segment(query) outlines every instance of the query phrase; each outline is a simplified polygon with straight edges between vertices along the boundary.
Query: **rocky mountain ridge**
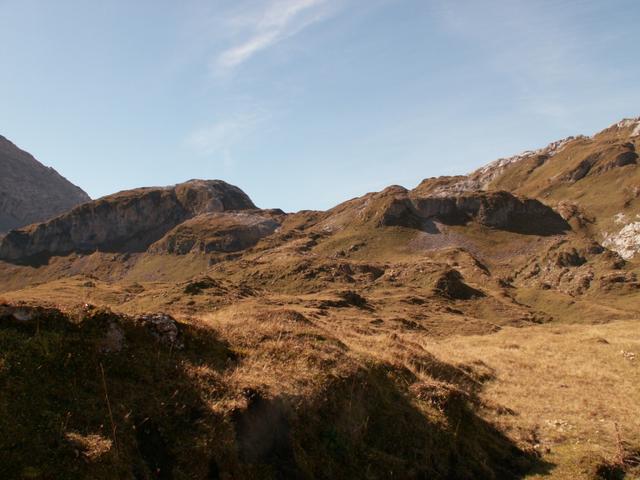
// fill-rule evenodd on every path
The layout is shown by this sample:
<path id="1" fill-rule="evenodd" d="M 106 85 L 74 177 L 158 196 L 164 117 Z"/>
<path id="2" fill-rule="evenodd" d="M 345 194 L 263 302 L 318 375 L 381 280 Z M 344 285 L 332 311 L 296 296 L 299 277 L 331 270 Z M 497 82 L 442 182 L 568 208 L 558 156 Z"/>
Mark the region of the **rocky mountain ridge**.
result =
<path id="1" fill-rule="evenodd" d="M 0 234 L 32 223 L 43 221 L 65 212 L 77 205 L 89 201 L 89 196 L 82 190 L 57 173 L 54 169 L 44 166 L 28 153 L 20 149 L 4 137 L 0 135 Z"/>
<path id="2" fill-rule="evenodd" d="M 137 189 L 122 192 L 84 204 L 50 221 L 11 231 L 0 242 L 0 260 L 22 261 L 39 256 L 64 255 L 74 252 L 82 254 L 95 251 L 132 253 L 145 251 L 181 254 L 192 252 L 206 253 L 243 250 L 254 245 L 261 239 L 277 231 L 287 216 L 283 211 L 258 211 L 248 196 L 238 188 L 218 180 L 208 181 L 196 180 L 170 187 Z M 555 211 L 536 200 L 517 197 L 507 192 L 461 192 L 449 195 L 422 195 L 419 190 L 409 191 L 397 185 L 378 193 L 372 193 L 342 204 L 318 216 L 315 228 L 326 232 L 368 224 L 378 228 L 397 226 L 429 231 L 435 221 L 447 224 L 465 224 L 469 222 L 503 230 L 542 235 L 557 234 L 569 229 L 569 225 Z"/>
<path id="3" fill-rule="evenodd" d="M 640 118 L 623 120 L 590 137 L 576 136 L 554 142 L 543 148 L 495 161 L 465 176 L 430 178 L 411 191 L 396 186 L 342 204 L 319 216 L 325 229 L 335 224 L 373 220 L 381 225 L 423 226 L 434 218 L 448 222 L 466 221 L 473 218 L 486 225 L 506 229 L 534 229 L 541 224 L 556 231 L 569 226 L 562 224 L 577 219 L 575 223 L 629 260 L 640 250 L 639 223 L 640 207 L 640 178 L 636 148 L 640 134 Z M 236 187 L 227 186 L 242 201 L 221 206 L 218 196 L 208 194 L 203 181 L 192 181 L 189 188 L 176 187 L 176 192 L 163 188 L 138 189 L 105 197 L 46 224 L 10 233 L 0 245 L 0 258 L 13 260 L 40 254 L 59 254 L 97 250 L 143 251 L 169 231 L 183 222 L 204 213 L 256 208 L 248 197 Z M 584 194 L 608 188 L 606 176 L 611 176 L 624 187 L 613 189 L 607 196 Z M 555 212 L 543 208 L 540 201 L 557 210 L 564 219 L 550 221 Z M 224 222 L 223 216 L 209 216 L 209 223 Z M 178 251 L 198 242 L 193 240 L 179 246 Z M 202 232 L 203 220 L 192 222 Z M 271 234 L 277 227 L 274 222 L 268 229 Z M 616 175 L 619 169 L 625 169 L 625 175 Z M 618 204 L 619 211 L 608 215 Z M 358 212 L 354 217 L 347 211 Z M 588 182 L 596 182 L 595 189 Z"/>
<path id="4" fill-rule="evenodd" d="M 238 188 L 218 180 L 193 180 L 171 187 L 150 187 L 120 192 L 97 200 L 85 203 L 64 214 L 49 221 L 9 232 L 0 242 L 0 259 L 17 260 L 42 255 L 61 255 L 73 252 L 87 253 L 95 250 L 129 252 L 143 251 L 173 228 L 185 221 L 199 215 L 230 210 L 256 209 L 247 195 Z"/>
<path id="5" fill-rule="evenodd" d="M 626 259 L 632 259 L 640 250 L 640 216 L 640 171 L 637 151 L 640 146 L 640 117 L 622 120 L 590 137 L 579 135 L 554 142 L 543 148 L 495 161 L 465 176 L 426 179 L 416 189 L 424 194 L 445 196 L 454 193 L 505 190 L 515 194 L 539 199 L 563 214 L 568 222 L 579 212 L 582 218 L 578 223 L 601 242 L 618 252 Z"/>

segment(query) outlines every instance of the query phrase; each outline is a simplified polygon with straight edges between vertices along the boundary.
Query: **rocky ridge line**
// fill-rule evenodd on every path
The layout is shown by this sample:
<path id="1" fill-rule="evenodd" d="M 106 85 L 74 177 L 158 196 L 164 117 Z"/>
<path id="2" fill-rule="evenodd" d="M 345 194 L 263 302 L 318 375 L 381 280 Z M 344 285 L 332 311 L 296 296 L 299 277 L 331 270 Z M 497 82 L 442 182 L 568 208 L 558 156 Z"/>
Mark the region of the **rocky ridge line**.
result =
<path id="1" fill-rule="evenodd" d="M 0 135 L 0 234 L 32 223 L 44 221 L 69 210 L 79 204 L 90 201 L 90 197 L 81 189 L 73 184 L 56 172 L 53 168 L 44 166 L 30 154 L 22 150 L 4 137 Z"/>
<path id="2" fill-rule="evenodd" d="M 219 180 L 193 180 L 171 187 L 150 187 L 120 192 L 79 206 L 69 212 L 49 221 L 9 232 L 0 242 L 0 259 L 14 261 L 42 255 L 63 255 L 71 252 L 88 253 L 95 251 L 126 252 L 143 251 L 173 228 L 185 221 L 201 214 L 234 210 L 244 210 L 256 208 L 248 196 L 239 188 Z"/>

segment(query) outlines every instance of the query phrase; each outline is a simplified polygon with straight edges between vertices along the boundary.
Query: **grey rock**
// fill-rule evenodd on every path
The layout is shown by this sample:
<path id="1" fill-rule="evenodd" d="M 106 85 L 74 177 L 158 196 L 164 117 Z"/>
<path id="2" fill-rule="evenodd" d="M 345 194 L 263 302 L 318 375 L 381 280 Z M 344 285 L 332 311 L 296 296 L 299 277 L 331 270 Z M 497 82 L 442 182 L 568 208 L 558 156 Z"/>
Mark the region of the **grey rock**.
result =
<path id="1" fill-rule="evenodd" d="M 102 353 L 118 353 L 123 350 L 125 343 L 125 335 L 123 329 L 115 322 L 110 322 L 105 336 L 99 345 L 99 351 Z"/>
<path id="2" fill-rule="evenodd" d="M 231 210 L 256 209 L 248 196 L 238 188 L 219 180 L 192 180 L 185 183 L 170 187 L 151 187 L 120 192 L 79 206 L 69 212 L 49 221 L 9 232 L 0 242 L 0 260 L 16 261 L 42 255 L 64 255 L 72 252 L 89 253 L 96 251 L 121 252 L 142 252 L 180 223 L 201 214 Z"/>
<path id="3" fill-rule="evenodd" d="M 181 349 L 184 345 L 180 336 L 180 331 L 177 323 L 173 317 L 165 313 L 156 313 L 152 314 L 147 314 L 135 318 L 135 323 L 144 326 L 157 340 L 166 345 L 172 346 L 175 348 Z"/>
<path id="4" fill-rule="evenodd" d="M 90 201 L 90 197 L 82 190 L 57 173 L 54 169 L 44 166 L 28 153 L 20 149 L 4 137 L 0 135 L 0 233 L 36 222 L 44 221 L 63 213 L 84 202 Z"/>

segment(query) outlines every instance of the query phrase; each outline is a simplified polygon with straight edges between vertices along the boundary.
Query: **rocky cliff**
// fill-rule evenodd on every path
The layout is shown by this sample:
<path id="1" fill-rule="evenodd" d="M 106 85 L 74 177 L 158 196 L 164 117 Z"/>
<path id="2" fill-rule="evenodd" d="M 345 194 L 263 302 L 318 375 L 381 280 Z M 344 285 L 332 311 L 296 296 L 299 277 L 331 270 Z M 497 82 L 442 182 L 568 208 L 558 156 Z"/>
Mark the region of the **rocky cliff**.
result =
<path id="1" fill-rule="evenodd" d="M 435 221 L 447 224 L 463 224 L 472 221 L 488 227 L 520 233 L 542 235 L 557 234 L 570 229 L 569 225 L 557 212 L 535 199 L 522 198 L 505 191 L 490 192 L 478 191 L 443 191 L 437 194 L 423 191 L 419 188 L 411 191 L 399 186 L 391 186 L 381 192 L 371 193 L 344 203 L 327 212 L 327 216 L 320 225 L 327 230 L 344 229 L 363 222 L 379 226 L 399 226 L 428 230 L 431 222 Z"/>
<path id="2" fill-rule="evenodd" d="M 49 221 L 9 232 L 0 243 L 0 258 L 7 260 L 18 260 L 40 255 L 57 255 L 71 252 L 116 251 L 130 252 L 143 251 L 151 244 L 161 238 L 169 231 L 182 222 L 201 214 L 231 210 L 255 209 L 255 205 L 246 194 L 236 187 L 219 180 L 208 181 L 193 180 L 173 187 L 142 188 L 118 193 L 78 206 L 69 212 Z"/>
<path id="3" fill-rule="evenodd" d="M 90 200 L 89 196 L 82 190 L 68 181 L 53 169 L 44 166 L 28 153 L 20 149 L 4 137 L 0 136 L 0 234 L 9 230 L 33 223 L 43 221 L 65 212 L 77 205 Z"/>
<path id="4" fill-rule="evenodd" d="M 554 208 L 598 240 L 627 259 L 631 259 L 640 252 L 640 171 L 637 152 L 640 145 L 640 117 L 623 120 L 591 136 L 576 136 L 554 142 L 543 148 L 495 161 L 465 176 L 430 178 L 423 181 L 415 191 L 422 196 L 448 196 L 461 194 L 504 190 L 520 195 L 537 199 Z"/>

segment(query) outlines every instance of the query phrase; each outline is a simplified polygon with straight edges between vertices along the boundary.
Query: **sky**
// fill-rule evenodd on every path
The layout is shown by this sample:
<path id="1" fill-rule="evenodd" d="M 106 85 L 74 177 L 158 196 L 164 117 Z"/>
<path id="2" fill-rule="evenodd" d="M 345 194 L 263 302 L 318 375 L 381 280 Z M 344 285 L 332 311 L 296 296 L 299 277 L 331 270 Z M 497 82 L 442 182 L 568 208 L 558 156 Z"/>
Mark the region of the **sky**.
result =
<path id="1" fill-rule="evenodd" d="M 133 187 L 174 184 L 194 178 L 222 179 L 243 189 L 261 208 L 327 209 L 347 199 L 397 183 L 411 189 L 425 177 L 467 173 L 490 161 L 544 145 L 569 135 L 592 134 L 623 118 L 640 116 L 640 66 L 638 50 L 639 1 L 635 0 L 175 0 L 55 0 L 0 0 L 0 133 L 88 192 L 94 198 Z"/>

